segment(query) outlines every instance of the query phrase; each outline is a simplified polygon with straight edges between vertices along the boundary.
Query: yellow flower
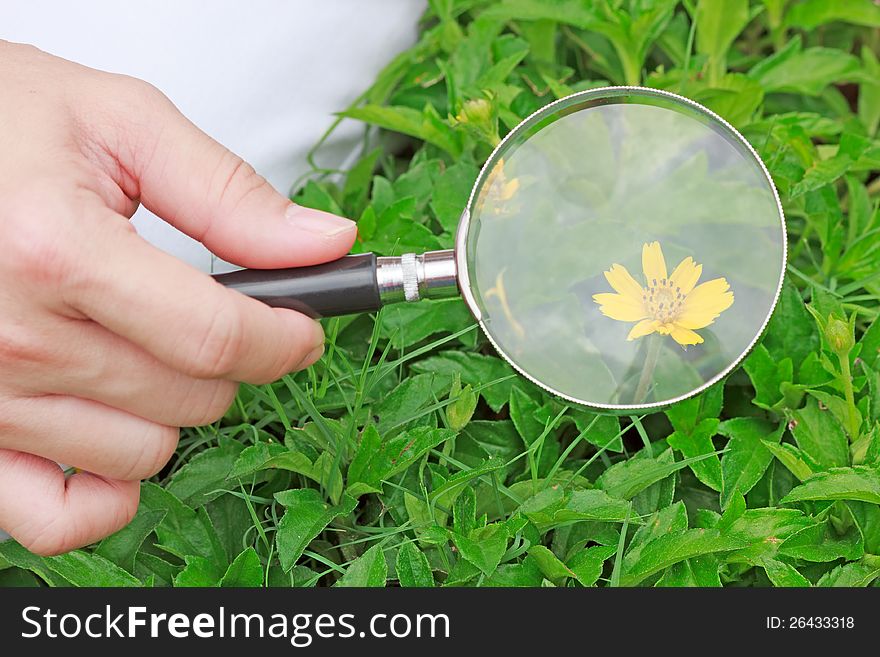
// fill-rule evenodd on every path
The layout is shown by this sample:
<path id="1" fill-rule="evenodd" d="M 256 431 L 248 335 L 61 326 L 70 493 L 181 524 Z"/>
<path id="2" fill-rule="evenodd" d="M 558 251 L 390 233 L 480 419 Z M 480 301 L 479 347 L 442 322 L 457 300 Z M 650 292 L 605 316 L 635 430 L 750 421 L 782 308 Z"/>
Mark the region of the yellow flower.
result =
<path id="1" fill-rule="evenodd" d="M 637 322 L 626 339 L 631 340 L 657 332 L 662 335 L 669 335 L 681 346 L 701 344 L 704 339 L 694 331 L 710 325 L 725 310 L 733 304 L 734 297 L 725 278 L 718 278 L 696 285 L 702 272 L 702 265 L 697 265 L 689 255 L 668 275 L 665 261 L 659 242 L 643 245 L 642 262 L 646 284 L 643 288 L 622 265 L 615 264 L 603 274 L 616 293 L 594 294 L 593 298 L 604 315 L 619 321 Z"/>

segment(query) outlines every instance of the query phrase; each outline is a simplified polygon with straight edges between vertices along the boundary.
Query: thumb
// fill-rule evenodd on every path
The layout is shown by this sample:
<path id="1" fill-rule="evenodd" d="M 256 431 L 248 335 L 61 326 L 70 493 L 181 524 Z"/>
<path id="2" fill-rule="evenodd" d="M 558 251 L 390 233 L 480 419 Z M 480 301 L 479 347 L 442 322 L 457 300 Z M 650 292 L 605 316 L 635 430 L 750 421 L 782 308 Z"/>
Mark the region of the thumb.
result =
<path id="1" fill-rule="evenodd" d="M 123 170 L 131 174 L 143 205 L 224 259 L 245 267 L 270 268 L 310 265 L 338 258 L 349 251 L 356 237 L 355 222 L 332 214 L 295 205 L 280 194 L 248 164 L 197 128 L 160 92 L 151 86 L 136 80 L 133 85 L 142 96 L 135 112 L 129 102 L 117 121 L 119 152 L 114 153 Z"/>

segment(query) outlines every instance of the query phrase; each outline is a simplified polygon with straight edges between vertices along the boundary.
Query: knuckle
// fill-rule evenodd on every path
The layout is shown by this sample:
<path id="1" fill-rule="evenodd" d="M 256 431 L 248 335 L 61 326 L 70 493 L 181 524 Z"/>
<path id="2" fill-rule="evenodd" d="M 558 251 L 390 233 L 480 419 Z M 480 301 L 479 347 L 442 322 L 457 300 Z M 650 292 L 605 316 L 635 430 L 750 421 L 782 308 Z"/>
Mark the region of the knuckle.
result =
<path id="1" fill-rule="evenodd" d="M 216 383 L 213 387 L 212 393 L 209 400 L 205 405 L 195 423 L 196 426 L 211 424 L 221 419 L 225 414 L 234 401 L 238 388 L 238 384 L 226 381 Z"/>
<path id="2" fill-rule="evenodd" d="M 195 332 L 194 337 L 190 341 L 192 347 L 188 350 L 191 355 L 184 361 L 187 373 L 198 378 L 212 379 L 217 378 L 224 378 L 231 373 L 240 359 L 245 343 L 244 323 L 240 313 L 219 304 L 206 328 Z"/>
<path id="3" fill-rule="evenodd" d="M 138 102 L 140 107 L 150 107 L 156 105 L 164 105 L 171 102 L 165 94 L 154 85 L 142 79 L 124 74 L 110 74 L 115 83 L 121 91 L 119 97 L 123 98 L 127 104 L 133 101 Z"/>
<path id="4" fill-rule="evenodd" d="M 134 481 L 146 479 L 158 473 L 166 465 L 173 455 L 179 439 L 179 432 L 176 428 L 153 424 L 139 443 L 139 448 L 137 453 L 126 466 L 122 467 L 120 479 L 128 481 Z"/>
<path id="5" fill-rule="evenodd" d="M 0 361 L 5 376 L 14 372 L 27 372 L 36 370 L 44 372 L 55 364 L 56 358 L 55 349 L 48 345 L 40 332 L 7 322 L 1 322 L 0 327 Z M 0 430 L 2 430 L 2 421 L 0 421 Z"/>
<path id="6" fill-rule="evenodd" d="M 4 244 L 3 267 L 11 280 L 27 281 L 30 285 L 38 285 L 44 288 L 57 289 L 69 277 L 72 267 L 69 230 L 62 229 L 65 222 L 57 219 L 66 212 L 56 213 L 44 203 L 24 192 L 6 200 L 0 222 L 0 235 Z"/>
<path id="7" fill-rule="evenodd" d="M 178 399 L 176 421 L 182 426 L 202 426 L 211 424 L 222 418 L 233 402 L 238 389 L 238 384 L 230 381 L 202 381 L 196 380 L 191 383 L 188 394 L 182 396 Z"/>
<path id="8" fill-rule="evenodd" d="M 48 524 L 41 527 L 32 526 L 34 529 L 28 529 L 23 532 L 19 532 L 15 539 L 30 552 L 39 556 L 48 557 L 57 555 L 67 551 L 67 547 L 70 542 L 69 530 L 59 525 L 57 518 L 51 518 Z"/>
<path id="9" fill-rule="evenodd" d="M 213 198 L 218 198 L 221 205 L 233 207 L 254 192 L 266 186 L 266 181 L 249 163 L 230 151 L 223 149 L 218 162 L 213 178 L 212 190 Z"/>

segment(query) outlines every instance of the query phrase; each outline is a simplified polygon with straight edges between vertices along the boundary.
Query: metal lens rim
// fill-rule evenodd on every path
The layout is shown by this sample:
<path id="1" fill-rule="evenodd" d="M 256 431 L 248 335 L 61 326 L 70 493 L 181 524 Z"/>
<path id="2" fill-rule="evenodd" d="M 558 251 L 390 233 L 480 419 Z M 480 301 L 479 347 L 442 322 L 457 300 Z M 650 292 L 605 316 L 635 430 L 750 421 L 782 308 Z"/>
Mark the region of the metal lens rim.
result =
<path id="1" fill-rule="evenodd" d="M 559 99 L 539 109 L 524 119 L 502 139 L 487 159 L 473 186 L 466 207 L 461 216 L 457 230 L 454 250 L 460 290 L 463 298 L 481 329 L 495 349 L 517 372 L 536 385 L 561 399 L 599 411 L 622 414 L 660 410 L 699 394 L 725 378 L 746 358 L 764 334 L 780 297 L 785 275 L 788 250 L 788 241 L 784 213 L 777 189 L 765 165 L 751 144 L 727 121 L 704 106 L 688 98 L 664 90 L 631 86 L 609 86 L 582 91 Z M 477 192 L 494 166 L 498 155 L 508 141 L 522 134 L 541 116 L 552 114 L 559 105 L 575 101 L 588 101 L 614 97 L 623 95 L 652 96 L 680 102 L 706 115 L 728 130 L 746 148 L 760 168 L 772 192 L 776 203 L 782 236 L 782 257 L 780 276 L 772 303 L 759 329 L 750 343 L 727 367 L 702 385 L 687 393 L 671 399 L 642 404 L 610 404 L 581 399 L 559 391 L 537 379 L 519 366 L 516 362 L 497 342 L 486 325 L 471 289 L 467 260 L 467 244 L 472 209 L 476 199 Z"/>

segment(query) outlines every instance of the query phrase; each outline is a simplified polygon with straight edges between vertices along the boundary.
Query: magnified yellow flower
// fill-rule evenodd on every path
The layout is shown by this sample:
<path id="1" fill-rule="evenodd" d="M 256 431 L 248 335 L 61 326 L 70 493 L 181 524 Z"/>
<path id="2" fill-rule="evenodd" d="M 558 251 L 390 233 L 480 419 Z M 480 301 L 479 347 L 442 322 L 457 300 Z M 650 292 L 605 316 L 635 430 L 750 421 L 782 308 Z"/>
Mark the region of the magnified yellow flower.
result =
<path id="1" fill-rule="evenodd" d="M 704 339 L 694 330 L 707 327 L 725 310 L 733 304 L 734 297 L 725 278 L 718 278 L 696 285 L 703 270 L 689 255 L 668 276 L 666 263 L 658 241 L 643 245 L 642 258 L 645 286 L 640 285 L 622 265 L 614 264 L 603 274 L 616 293 L 602 293 L 593 295 L 594 301 L 600 305 L 600 312 L 617 321 L 636 322 L 626 339 L 631 340 L 657 332 L 662 335 L 669 335 L 681 346 L 701 344 Z"/>
<path id="2" fill-rule="evenodd" d="M 504 169 L 505 163 L 502 157 L 491 171 L 484 185 L 478 198 L 478 205 L 488 203 L 494 214 L 501 214 L 510 207 L 509 203 L 519 190 L 520 184 L 518 177 L 508 180 Z"/>
<path id="3" fill-rule="evenodd" d="M 509 306 L 504 285 L 503 278 L 506 268 L 503 268 L 496 278 L 495 286 L 484 293 L 484 298 L 488 299 L 492 297 L 497 297 L 503 313 L 511 327 L 520 339 L 525 339 L 525 332 L 522 326 L 513 316 Z"/>

